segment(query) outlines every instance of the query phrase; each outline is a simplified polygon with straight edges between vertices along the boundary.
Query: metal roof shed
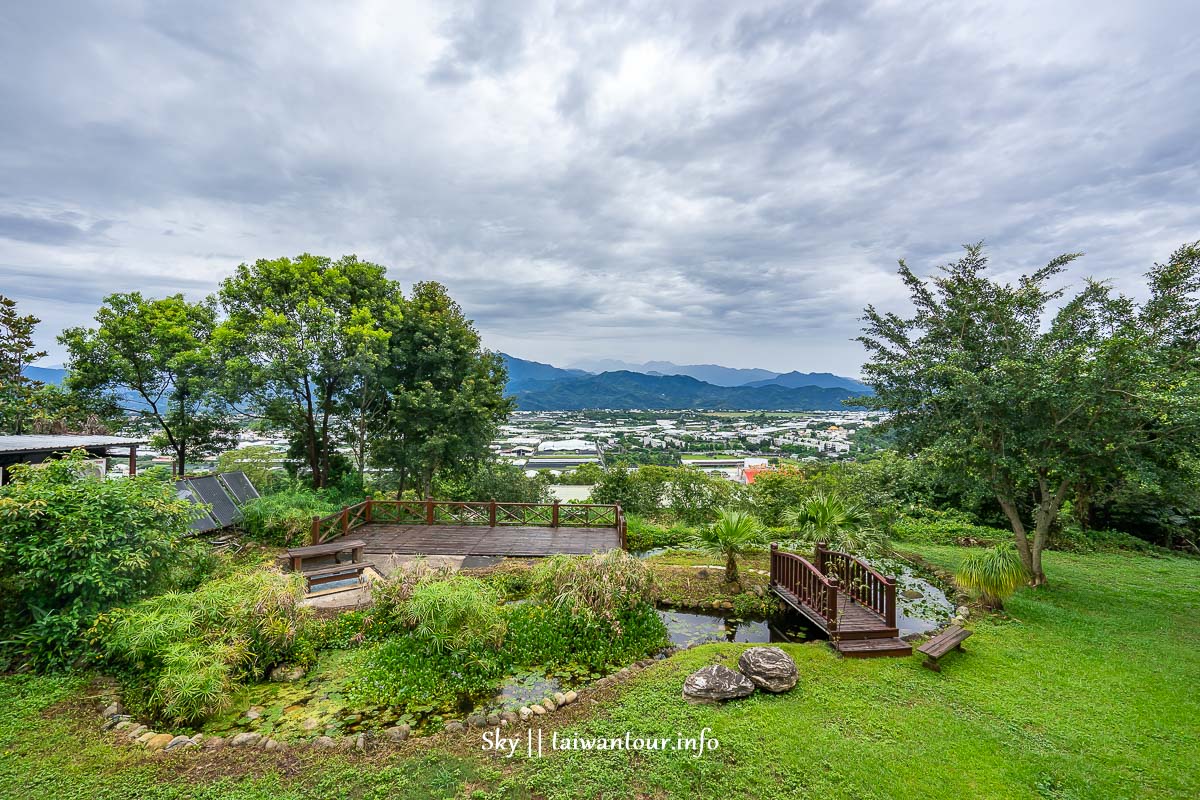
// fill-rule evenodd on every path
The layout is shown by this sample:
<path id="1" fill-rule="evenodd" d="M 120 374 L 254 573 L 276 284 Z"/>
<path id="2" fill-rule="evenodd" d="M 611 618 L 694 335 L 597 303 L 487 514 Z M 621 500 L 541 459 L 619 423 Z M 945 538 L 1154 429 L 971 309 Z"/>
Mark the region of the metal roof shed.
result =
<path id="1" fill-rule="evenodd" d="M 38 464 L 67 454 L 75 449 L 81 449 L 96 457 L 107 457 L 115 455 L 127 455 L 129 460 L 129 471 L 131 475 L 136 474 L 136 458 L 137 446 L 147 444 L 148 439 L 114 436 L 84 435 L 0 435 L 0 486 L 8 481 L 8 468 L 16 464 Z M 110 448 L 117 448 L 125 452 L 111 453 Z"/>

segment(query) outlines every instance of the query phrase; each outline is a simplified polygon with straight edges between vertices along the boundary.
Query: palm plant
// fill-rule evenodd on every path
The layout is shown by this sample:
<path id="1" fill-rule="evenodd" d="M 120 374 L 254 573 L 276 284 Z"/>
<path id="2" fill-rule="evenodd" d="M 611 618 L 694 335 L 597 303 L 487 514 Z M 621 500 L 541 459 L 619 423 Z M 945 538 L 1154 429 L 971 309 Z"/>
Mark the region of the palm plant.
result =
<path id="1" fill-rule="evenodd" d="M 859 505 L 844 500 L 837 495 L 818 492 L 805 500 L 798 508 L 784 512 L 783 522 L 797 531 L 796 539 L 810 545 L 820 542 L 827 542 L 833 549 L 855 554 L 868 555 L 880 554 L 887 549 L 887 539 L 885 534 L 873 524 L 869 513 Z"/>
<path id="2" fill-rule="evenodd" d="M 1028 575 L 1017 551 L 1010 541 L 991 548 L 973 551 L 964 558 L 956 574 L 956 579 L 961 587 L 978 595 L 985 606 L 994 609 L 1002 609 L 1004 601 L 1026 582 Z"/>
<path id="3" fill-rule="evenodd" d="M 722 510 L 717 521 L 708 527 L 700 529 L 694 543 L 699 549 L 724 556 L 726 560 L 725 579 L 727 583 L 739 583 L 737 557 L 761 548 L 765 544 L 764 531 L 758 520 L 751 513 L 735 510 Z"/>

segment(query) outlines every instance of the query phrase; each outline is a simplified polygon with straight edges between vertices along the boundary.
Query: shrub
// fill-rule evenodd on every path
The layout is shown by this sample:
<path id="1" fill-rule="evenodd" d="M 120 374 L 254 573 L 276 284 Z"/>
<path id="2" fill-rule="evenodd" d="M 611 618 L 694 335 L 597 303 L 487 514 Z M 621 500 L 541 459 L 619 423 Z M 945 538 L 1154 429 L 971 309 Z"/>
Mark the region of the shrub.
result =
<path id="1" fill-rule="evenodd" d="M 786 512 L 799 507 L 803 500 L 807 491 L 805 474 L 795 468 L 782 468 L 761 472 L 757 474 L 749 489 L 753 506 L 758 516 L 765 524 L 773 526 L 780 524 Z"/>
<path id="2" fill-rule="evenodd" d="M 912 542 L 948 545 L 994 545 L 1010 540 L 1013 532 L 975 524 L 968 515 L 959 511 L 937 511 L 929 509 L 920 509 L 901 516 L 892 522 L 891 528 L 892 534 L 896 539 Z"/>
<path id="3" fill-rule="evenodd" d="M 998 609 L 1003 607 L 1003 602 L 1026 582 L 1028 575 L 1013 544 L 1005 543 L 989 549 L 972 551 L 962 561 L 956 574 L 956 581 L 965 589 L 979 596 L 986 607 Z"/>
<path id="4" fill-rule="evenodd" d="M 765 532 L 757 519 L 746 511 L 726 510 L 721 512 L 719 520 L 712 525 L 701 529 L 694 540 L 699 548 L 718 555 L 724 556 L 726 560 L 725 579 L 727 583 L 737 583 L 739 579 L 736 557 L 760 549 L 765 545 Z"/>
<path id="5" fill-rule="evenodd" d="M 312 517 L 329 515 L 337 511 L 344 505 L 342 498 L 327 490 L 317 491 L 292 483 L 275 492 L 252 500 L 243 506 L 242 528 L 254 539 L 262 543 L 287 547 L 301 546 L 309 543 Z"/>
<path id="6" fill-rule="evenodd" d="M 507 667 L 506 655 L 497 646 L 486 646 L 481 642 L 461 650 L 432 650 L 427 643 L 411 636 L 395 636 L 364 650 L 352 666 L 353 676 L 348 685 L 348 694 L 352 701 L 359 703 L 400 706 L 413 713 L 429 711 L 452 704 L 464 696 L 475 695 L 492 689 L 503 676 Z"/>
<path id="7" fill-rule="evenodd" d="M 420 582 L 414 588 L 402 611 L 406 623 L 412 628 L 414 636 L 428 644 L 434 652 L 452 651 L 465 652 L 477 646 L 496 646 L 502 641 L 505 628 L 504 617 L 499 608 L 499 598 L 495 590 L 476 578 L 457 575 L 445 580 Z"/>
<path id="8" fill-rule="evenodd" d="M 445 500 L 466 501 L 483 501 L 539 503 L 549 502 L 553 499 L 549 487 L 551 482 L 547 474 L 540 473 L 528 478 L 521 467 L 507 462 L 487 461 L 471 466 L 464 471 L 447 476 L 438 476 L 434 488 L 434 496 Z"/>
<path id="9" fill-rule="evenodd" d="M 537 666 L 547 669 L 601 672 L 643 657 L 668 644 L 666 627 L 650 603 L 640 602 L 615 612 L 613 622 L 587 614 L 575 614 L 551 605 L 536 603 L 525 603 L 511 608 L 504 650 L 517 666 Z"/>
<path id="10" fill-rule="evenodd" d="M 104 480 L 88 469 L 83 451 L 77 451 L 68 458 L 33 467 L 14 467 L 12 483 L 0 489 L 0 626 L 0 639 L 8 639 L 10 649 L 39 667 L 63 666 L 76 658 L 83 633 L 100 612 L 138 598 L 185 577 L 200 548 L 186 538 L 189 518 L 188 504 L 177 499 L 172 486 L 148 477 Z"/>
<path id="11" fill-rule="evenodd" d="M 240 681 L 261 678 L 271 666 L 293 657 L 298 637 L 309 616 L 298 604 L 304 595 L 301 577 L 257 566 L 209 582 L 192 592 L 171 592 L 100 616 L 93 627 L 93 635 L 111 664 L 127 675 L 131 699 L 159 718 L 176 722 L 194 722 L 224 708 Z"/>
<path id="12" fill-rule="evenodd" d="M 584 558 L 559 555 L 545 559 L 534 570 L 531 581 L 531 597 L 562 612 L 591 620 L 602 620 L 616 631 L 620 632 L 620 612 L 648 602 L 652 597 L 652 573 L 642 561 L 621 550 L 614 550 Z"/>
<path id="13" fill-rule="evenodd" d="M 679 523 L 667 527 L 655 523 L 639 515 L 626 515 L 628 549 L 633 552 L 643 552 L 651 549 L 684 546 L 690 544 L 695 536 L 695 530 Z"/>

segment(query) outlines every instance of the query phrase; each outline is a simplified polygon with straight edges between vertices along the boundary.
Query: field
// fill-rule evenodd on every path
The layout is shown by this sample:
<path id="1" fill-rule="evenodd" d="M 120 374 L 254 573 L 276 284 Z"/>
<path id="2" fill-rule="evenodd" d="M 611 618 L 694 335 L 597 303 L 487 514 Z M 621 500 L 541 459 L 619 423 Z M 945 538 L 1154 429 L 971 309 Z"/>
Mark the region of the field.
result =
<path id="1" fill-rule="evenodd" d="M 742 644 L 699 646 L 656 664 L 616 688 L 592 693 L 542 726 L 548 738 L 552 731 L 590 736 L 696 737 L 706 727 L 720 746 L 698 758 L 682 753 L 576 752 L 504 759 L 483 751 L 479 735 L 423 739 L 368 755 L 291 750 L 283 754 L 238 751 L 152 756 L 129 746 L 114 747 L 99 727 L 86 677 L 0 676 L 0 798 L 316 798 L 469 797 L 485 798 L 656 797 L 1100 798 L 1200 796 L 1200 694 L 1200 560 L 1140 555 L 1048 553 L 1049 589 L 1015 595 L 1005 616 L 972 617 L 967 653 L 947 657 L 942 675 L 921 669 L 918 659 L 839 661 L 823 643 L 786 646 L 800 667 L 800 684 L 788 695 L 755 697 L 722 707 L 692 706 L 679 697 L 681 680 L 692 670 L 713 662 L 733 664 Z M 918 553 L 936 566 L 952 568 L 963 552 L 959 548 L 921 546 Z"/>

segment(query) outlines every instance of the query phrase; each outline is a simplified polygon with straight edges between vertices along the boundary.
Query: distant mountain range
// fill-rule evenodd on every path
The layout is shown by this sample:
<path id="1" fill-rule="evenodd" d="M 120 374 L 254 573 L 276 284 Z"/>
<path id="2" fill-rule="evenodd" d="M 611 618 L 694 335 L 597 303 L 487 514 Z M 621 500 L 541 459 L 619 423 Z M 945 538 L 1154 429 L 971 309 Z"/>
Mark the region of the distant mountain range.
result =
<path id="1" fill-rule="evenodd" d="M 814 386 L 826 388 L 845 388 L 860 392 L 870 392 L 869 387 L 857 380 L 828 373 L 806 373 L 795 371 L 787 373 L 780 373 L 758 368 L 733 368 L 711 364 L 680 365 L 667 361 L 650 361 L 638 364 L 611 359 L 601 359 L 576 363 L 576 369 L 596 373 L 616 371 L 628 371 L 651 375 L 686 375 L 707 383 L 725 387 L 746 386 L 756 387 L 776 385 L 792 388 L 804 386 Z"/>
<path id="2" fill-rule="evenodd" d="M 679 372 L 648 372 L 620 369 L 593 374 L 578 368 L 567 369 L 501 354 L 508 370 L 507 394 L 514 396 L 521 410 L 648 409 L 776 410 L 835 410 L 844 408 L 843 399 L 870 393 L 870 388 L 858 381 L 828 373 L 773 373 L 766 370 L 729 368 L 716 365 L 675 365 L 670 362 L 648 362 L 640 367 L 655 367 L 667 370 L 695 370 L 722 380 L 731 380 L 737 374 L 759 375 L 740 385 L 729 385 Z M 67 372 L 61 368 L 27 367 L 24 372 L 30 378 L 47 383 L 61 384 Z"/>
<path id="3" fill-rule="evenodd" d="M 737 372 L 760 376 L 743 385 L 725 385 L 680 373 L 665 374 L 622 369 L 590 374 L 580 369 L 563 369 L 502 354 L 509 371 L 507 393 L 514 396 L 521 410 L 646 409 L 780 410 L 834 410 L 844 408 L 843 400 L 870 393 L 869 387 L 855 380 L 826 373 L 775 373 L 764 370 L 742 370 L 714 365 L 695 365 L 680 367 L 669 362 L 648 362 L 640 367 L 654 366 L 669 369 L 692 369 L 729 381 Z M 590 364 L 622 363 L 604 361 Z"/>

